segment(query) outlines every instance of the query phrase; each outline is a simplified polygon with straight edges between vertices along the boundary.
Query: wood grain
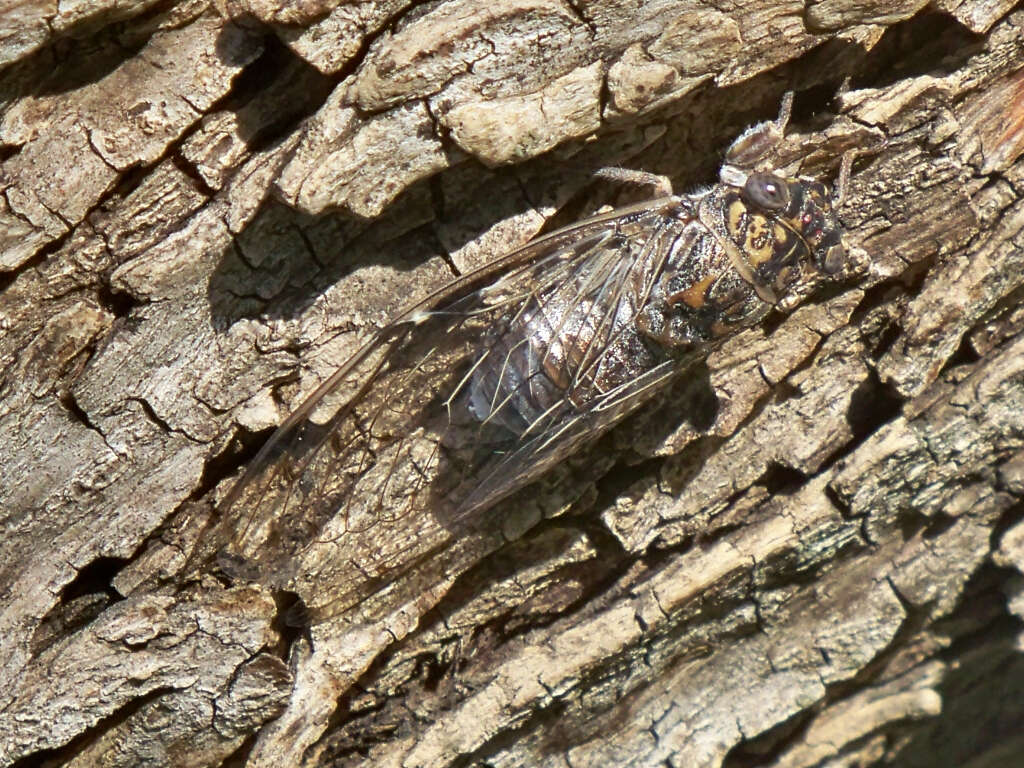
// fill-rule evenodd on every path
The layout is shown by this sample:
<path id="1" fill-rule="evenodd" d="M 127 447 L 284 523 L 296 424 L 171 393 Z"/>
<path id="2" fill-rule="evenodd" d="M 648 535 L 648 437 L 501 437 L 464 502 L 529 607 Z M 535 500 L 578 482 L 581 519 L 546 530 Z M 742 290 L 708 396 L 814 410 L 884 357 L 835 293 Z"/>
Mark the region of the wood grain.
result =
<path id="1" fill-rule="evenodd" d="M 0 766 L 448 766 L 986 766 L 1018 763 L 1024 686 L 1024 505 L 1024 12 L 1014 2 L 748 2 L 556 0 L 303 2 L 12 2 L 0 11 L 0 617 Z M 872 257 L 873 276 L 736 337 L 671 392 L 499 511 L 489 534 L 448 542 L 442 567 L 425 563 L 417 591 L 383 590 L 375 600 L 307 631 L 286 626 L 287 600 L 258 585 L 189 578 L 181 569 L 231 482 L 272 429 L 400 307 L 537 234 L 621 199 L 591 177 L 610 164 L 667 174 L 681 191 L 714 181 L 721 151 L 748 123 L 771 118 L 789 88 L 798 95 L 786 158 L 790 168 L 831 180 L 844 149 L 861 147 L 842 217 L 851 243 Z"/>

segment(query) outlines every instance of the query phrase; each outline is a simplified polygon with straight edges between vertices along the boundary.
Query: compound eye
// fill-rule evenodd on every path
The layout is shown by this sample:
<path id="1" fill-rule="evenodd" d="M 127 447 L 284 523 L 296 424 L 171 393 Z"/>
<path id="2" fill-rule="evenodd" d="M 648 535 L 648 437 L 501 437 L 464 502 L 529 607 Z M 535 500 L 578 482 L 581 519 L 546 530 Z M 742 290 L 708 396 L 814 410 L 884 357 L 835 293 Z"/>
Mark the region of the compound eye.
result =
<path id="1" fill-rule="evenodd" d="M 749 175 L 743 187 L 743 196 L 755 205 L 762 209 L 771 211 L 782 210 L 789 204 L 789 190 L 785 180 L 768 173 L 756 172 Z"/>

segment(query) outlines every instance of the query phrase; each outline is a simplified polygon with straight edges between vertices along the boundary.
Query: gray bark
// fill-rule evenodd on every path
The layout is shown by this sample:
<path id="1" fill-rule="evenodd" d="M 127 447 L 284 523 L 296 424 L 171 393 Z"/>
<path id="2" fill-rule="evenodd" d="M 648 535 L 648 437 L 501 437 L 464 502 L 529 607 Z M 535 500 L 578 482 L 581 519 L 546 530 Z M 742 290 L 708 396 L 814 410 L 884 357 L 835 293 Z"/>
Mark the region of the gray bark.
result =
<path id="1" fill-rule="evenodd" d="M 391 766 L 994 766 L 1024 760 L 1024 504 L 1024 11 L 1004 0 L 756 2 L 494 0 L 434 2 L 54 2 L 14 0 L 0 16 L 0 766 L 386 765 Z M 413 595 L 399 591 L 298 633 L 284 625 L 280 597 L 262 585 L 190 579 L 183 565 L 231 482 L 273 428 L 400 307 L 551 227 L 592 211 L 614 194 L 591 179 L 594 169 L 615 164 L 669 175 L 680 190 L 713 182 L 722 148 L 749 123 L 772 118 L 786 89 L 799 92 L 786 153 L 790 170 L 832 179 L 844 150 L 861 148 L 842 215 L 850 243 L 871 256 L 872 276 L 735 337 L 677 386 L 508 506 L 491 536 L 453 542 Z"/>

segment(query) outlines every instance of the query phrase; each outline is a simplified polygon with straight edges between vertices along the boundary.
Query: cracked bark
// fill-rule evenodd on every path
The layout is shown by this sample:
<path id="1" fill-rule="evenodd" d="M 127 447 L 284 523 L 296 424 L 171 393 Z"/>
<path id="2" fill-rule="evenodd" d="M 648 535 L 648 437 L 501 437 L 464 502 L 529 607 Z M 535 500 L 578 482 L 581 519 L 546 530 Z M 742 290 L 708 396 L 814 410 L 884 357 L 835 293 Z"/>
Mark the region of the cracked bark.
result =
<path id="1" fill-rule="evenodd" d="M 513 1 L 494 3 L 215 2 L 15 2 L 0 13 L 0 286 L 0 645 L 0 765 L 468 765 L 987 766 L 1020 761 L 1024 648 L 1024 417 L 1024 13 L 1011 2 L 855 2 L 716 4 Z M 496 524 L 507 541 L 453 543 L 452 569 L 425 576 L 417 595 L 295 632 L 282 623 L 283 598 L 256 584 L 186 583 L 178 571 L 212 507 L 261 440 L 374 329 L 404 304 L 549 227 L 590 212 L 614 194 L 590 181 L 593 169 L 614 164 L 668 174 L 680 190 L 713 181 L 721 148 L 747 124 L 773 115 L 785 89 L 799 92 L 787 151 L 805 173 L 830 178 L 843 149 L 862 146 L 843 214 L 850 242 L 872 256 L 874 276 L 733 339 L 676 387 L 529 492 L 541 500 L 575 499 L 561 514 L 537 523 L 531 503 Z M 829 99 L 846 76 L 852 79 L 835 115 Z"/>

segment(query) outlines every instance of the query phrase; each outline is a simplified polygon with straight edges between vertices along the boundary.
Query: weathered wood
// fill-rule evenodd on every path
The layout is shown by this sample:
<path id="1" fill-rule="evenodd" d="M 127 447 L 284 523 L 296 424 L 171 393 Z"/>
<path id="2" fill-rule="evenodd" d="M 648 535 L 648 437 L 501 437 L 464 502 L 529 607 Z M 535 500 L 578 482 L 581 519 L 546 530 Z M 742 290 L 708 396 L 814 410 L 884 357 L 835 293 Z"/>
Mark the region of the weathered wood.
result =
<path id="1" fill-rule="evenodd" d="M 493 2 L 93 2 L 12 2 L 0 15 L 0 494 L 0 766 L 57 765 L 694 766 L 1007 765 L 1024 756 L 1018 723 L 1024 718 L 1024 523 L 1024 12 L 1006 0 L 880 3 L 851 1 L 730 3 L 501 0 Z M 436 536 L 443 545 L 415 573 L 334 619 L 299 632 L 285 626 L 286 604 L 263 586 L 188 579 L 182 567 L 232 480 L 273 427 L 399 307 L 537 234 L 609 201 L 593 170 L 611 164 L 665 173 L 682 189 L 713 181 L 722 147 L 750 122 L 771 117 L 785 89 L 799 91 L 786 155 L 793 169 L 831 179 L 844 149 L 861 147 L 842 217 L 851 243 L 872 257 L 871 277 L 734 338 L 676 387 L 544 480 L 495 510 L 493 530 L 455 541 L 434 520 L 367 538 L 367 546 L 401 548 L 404 538 Z M 333 564 L 310 561 L 307 599 Z"/>

